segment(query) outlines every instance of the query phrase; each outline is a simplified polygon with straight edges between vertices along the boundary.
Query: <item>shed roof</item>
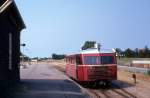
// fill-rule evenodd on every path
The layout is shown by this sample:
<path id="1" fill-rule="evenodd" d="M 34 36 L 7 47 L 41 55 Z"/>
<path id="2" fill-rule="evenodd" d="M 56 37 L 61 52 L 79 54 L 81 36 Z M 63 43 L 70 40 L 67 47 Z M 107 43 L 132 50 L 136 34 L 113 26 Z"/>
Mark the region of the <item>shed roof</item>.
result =
<path id="1" fill-rule="evenodd" d="M 24 29 L 26 27 L 23 20 L 17 7 L 14 0 L 0 0 L 0 14 L 1 14 L 7 10 L 9 8 L 11 9 L 10 10 L 12 13 L 15 20 L 16 22 L 17 20 L 17 24 L 18 24 L 20 29 Z M 10 8 L 10 7 L 11 7 L 12 8 Z"/>
<path id="2" fill-rule="evenodd" d="M 6 0 L 0 0 L 0 6 L 5 3 L 3 2 L 6 2 Z"/>

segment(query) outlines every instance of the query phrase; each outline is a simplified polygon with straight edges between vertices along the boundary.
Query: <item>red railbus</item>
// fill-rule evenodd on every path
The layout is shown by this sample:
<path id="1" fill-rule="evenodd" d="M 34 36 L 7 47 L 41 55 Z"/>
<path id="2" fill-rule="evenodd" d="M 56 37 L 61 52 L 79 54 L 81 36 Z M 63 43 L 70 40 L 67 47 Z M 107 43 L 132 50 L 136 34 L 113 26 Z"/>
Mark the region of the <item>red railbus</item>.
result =
<path id="1" fill-rule="evenodd" d="M 98 83 L 102 81 L 108 83 L 112 81 L 117 79 L 117 67 L 116 54 L 113 52 L 104 52 L 96 50 L 86 50 L 84 51 L 83 51 L 78 54 L 68 55 L 66 58 L 66 74 L 70 77 L 80 82 L 94 82 Z"/>

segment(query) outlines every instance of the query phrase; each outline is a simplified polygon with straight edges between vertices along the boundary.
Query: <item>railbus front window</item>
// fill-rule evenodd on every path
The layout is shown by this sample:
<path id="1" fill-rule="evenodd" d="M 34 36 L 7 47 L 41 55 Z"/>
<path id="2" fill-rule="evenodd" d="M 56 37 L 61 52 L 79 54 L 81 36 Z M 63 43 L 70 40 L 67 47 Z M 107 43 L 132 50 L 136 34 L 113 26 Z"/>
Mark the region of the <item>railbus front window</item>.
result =
<path id="1" fill-rule="evenodd" d="M 98 56 L 85 56 L 84 59 L 84 63 L 87 65 L 96 65 L 100 64 L 100 57 Z"/>
<path id="2" fill-rule="evenodd" d="M 115 62 L 114 57 L 112 56 L 85 56 L 84 59 L 84 64 L 89 65 L 94 65 L 107 64 L 114 64 Z"/>
<path id="3" fill-rule="evenodd" d="M 114 58 L 113 56 L 101 56 L 101 64 L 114 64 L 115 63 Z"/>

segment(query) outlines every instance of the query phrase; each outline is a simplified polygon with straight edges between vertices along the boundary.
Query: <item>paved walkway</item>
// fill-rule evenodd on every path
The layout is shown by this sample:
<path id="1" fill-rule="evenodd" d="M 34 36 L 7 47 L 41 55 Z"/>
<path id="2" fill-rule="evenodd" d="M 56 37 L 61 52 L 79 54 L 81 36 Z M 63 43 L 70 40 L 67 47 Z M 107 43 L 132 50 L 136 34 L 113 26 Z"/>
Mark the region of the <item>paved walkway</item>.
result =
<path id="1" fill-rule="evenodd" d="M 13 98 L 88 98 L 88 95 L 84 93 L 83 89 L 82 89 L 65 75 L 52 66 L 48 65 L 30 65 L 29 67 L 25 69 L 21 68 L 21 72 L 22 84 L 17 88 L 18 90 L 10 97 Z"/>

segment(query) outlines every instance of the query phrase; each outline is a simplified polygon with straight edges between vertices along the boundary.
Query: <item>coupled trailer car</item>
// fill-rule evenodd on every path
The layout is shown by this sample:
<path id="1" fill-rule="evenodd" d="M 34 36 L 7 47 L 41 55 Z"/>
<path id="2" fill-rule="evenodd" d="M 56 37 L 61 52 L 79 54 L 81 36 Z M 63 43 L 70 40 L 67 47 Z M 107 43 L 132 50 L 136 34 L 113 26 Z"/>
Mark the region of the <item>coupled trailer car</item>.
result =
<path id="1" fill-rule="evenodd" d="M 103 52 L 96 49 L 93 49 L 89 50 L 82 51 L 78 54 L 68 55 L 66 58 L 66 74 L 70 77 L 79 82 L 94 83 L 98 84 L 102 82 L 106 84 L 106 85 L 112 81 L 117 79 L 117 67 L 116 54 L 113 52 Z"/>

